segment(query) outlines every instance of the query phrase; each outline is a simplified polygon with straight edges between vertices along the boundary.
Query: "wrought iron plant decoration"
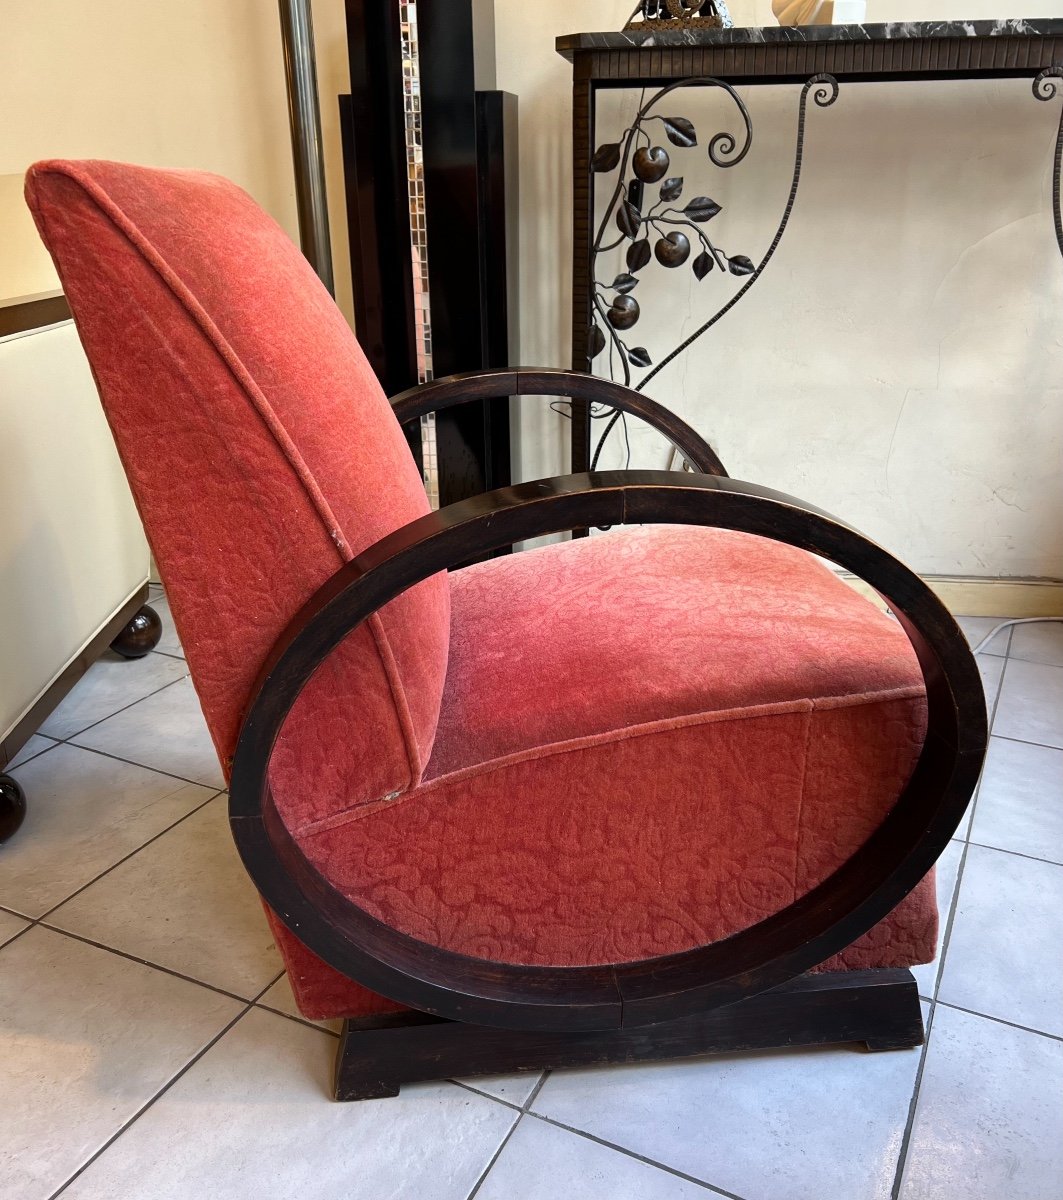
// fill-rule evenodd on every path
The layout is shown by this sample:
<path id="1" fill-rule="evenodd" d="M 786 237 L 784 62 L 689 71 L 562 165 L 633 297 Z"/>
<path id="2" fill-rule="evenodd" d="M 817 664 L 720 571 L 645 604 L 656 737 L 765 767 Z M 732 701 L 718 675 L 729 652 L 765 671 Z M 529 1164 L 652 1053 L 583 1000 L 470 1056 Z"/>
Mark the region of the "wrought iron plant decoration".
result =
<path id="1" fill-rule="evenodd" d="M 694 124 L 683 116 L 664 116 L 654 111 L 660 101 L 678 89 L 692 86 L 720 88 L 735 106 L 744 126 L 741 144 L 731 132 L 718 132 L 708 141 L 707 154 L 712 165 L 726 170 L 742 162 L 752 146 L 752 121 L 745 103 L 730 84 L 713 77 L 693 77 L 666 86 L 641 105 L 633 121 L 617 141 L 600 144 L 591 162 L 592 170 L 602 175 L 618 172 L 616 185 L 598 227 L 591 253 L 592 306 L 595 314 L 588 337 L 588 366 L 611 345 L 608 376 L 614 379 L 614 358 L 620 362 L 624 384 L 639 391 L 731 310 L 763 273 L 781 241 L 794 206 L 801 177 L 808 97 L 820 107 L 830 107 L 838 97 L 840 87 L 833 76 L 820 73 L 803 85 L 799 101 L 795 161 L 786 204 L 774 237 L 758 265 L 747 254 L 725 252 L 705 227 L 724 210 L 709 195 L 696 195 L 681 204 L 688 191 L 685 175 L 676 173 L 671 151 L 658 143 L 662 139 L 681 151 L 697 147 L 699 138 Z M 646 346 L 631 345 L 625 337 L 641 317 L 641 304 L 634 294 L 642 271 L 654 261 L 669 270 L 689 265 L 699 282 L 713 272 L 747 277 L 743 286 L 699 328 L 655 364 Z M 628 241 L 625 269 L 607 285 L 598 279 L 598 259 Z M 623 413 L 608 409 L 592 413 L 593 418 L 609 418 L 595 448 L 590 467 L 594 470 L 606 441 Z M 631 368 L 653 368 L 637 383 L 633 385 Z M 655 140 L 647 128 L 657 122 L 663 138 Z M 621 235 L 605 242 L 614 227 Z"/>

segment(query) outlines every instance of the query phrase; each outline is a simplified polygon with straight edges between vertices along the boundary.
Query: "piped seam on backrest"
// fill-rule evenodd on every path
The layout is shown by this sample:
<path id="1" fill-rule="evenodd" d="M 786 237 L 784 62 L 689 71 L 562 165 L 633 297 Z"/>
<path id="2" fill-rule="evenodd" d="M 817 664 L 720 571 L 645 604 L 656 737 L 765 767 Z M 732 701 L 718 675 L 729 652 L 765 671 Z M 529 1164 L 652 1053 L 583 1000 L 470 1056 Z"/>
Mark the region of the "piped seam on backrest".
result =
<path id="1" fill-rule="evenodd" d="M 169 266 L 164 257 L 107 192 L 96 182 L 52 166 L 30 168 L 29 183 L 34 192 L 35 208 L 43 224 L 49 224 L 36 189 L 36 177 L 46 170 L 61 175 L 75 183 L 124 237 L 189 315 L 224 363 L 292 469 L 338 554 L 341 565 L 354 557 L 334 515 L 317 482 L 273 409 L 230 344 L 188 287 Z M 379 615 L 374 613 L 366 622 L 388 685 L 403 739 L 411 788 L 419 783 L 424 769 L 413 725 L 411 711 L 394 655 Z"/>

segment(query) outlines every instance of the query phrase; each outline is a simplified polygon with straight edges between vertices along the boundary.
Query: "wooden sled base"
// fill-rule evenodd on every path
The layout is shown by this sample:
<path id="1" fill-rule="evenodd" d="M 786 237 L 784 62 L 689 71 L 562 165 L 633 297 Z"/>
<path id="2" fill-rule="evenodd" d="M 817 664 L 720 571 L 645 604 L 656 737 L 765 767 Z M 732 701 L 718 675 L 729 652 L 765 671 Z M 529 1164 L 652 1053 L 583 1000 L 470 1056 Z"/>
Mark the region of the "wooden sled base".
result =
<path id="1" fill-rule="evenodd" d="M 712 1053 L 861 1042 L 872 1052 L 921 1046 L 925 1036 L 915 977 L 905 968 L 808 975 L 738 1003 L 669 1022 L 638 1028 L 575 1033 L 541 1032 L 470 1025 L 412 1012 L 345 1021 L 335 1064 L 334 1099 L 350 1101 L 397 1096 L 403 1083 L 512 1072 L 678 1059 Z"/>

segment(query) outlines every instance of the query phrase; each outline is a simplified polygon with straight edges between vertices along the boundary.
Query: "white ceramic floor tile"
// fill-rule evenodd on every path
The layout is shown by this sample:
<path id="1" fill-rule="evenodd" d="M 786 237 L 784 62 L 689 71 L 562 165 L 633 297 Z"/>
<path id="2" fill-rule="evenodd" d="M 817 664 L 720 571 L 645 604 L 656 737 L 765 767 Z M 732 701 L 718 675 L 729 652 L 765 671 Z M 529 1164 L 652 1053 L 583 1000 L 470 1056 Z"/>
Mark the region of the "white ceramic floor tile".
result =
<path id="1" fill-rule="evenodd" d="M 257 1003 L 272 1010 L 303 1021 L 307 1020 L 299 1011 L 287 975 L 286 973 L 268 989 Z M 318 1027 L 337 1034 L 341 1031 L 343 1022 L 339 1019 L 310 1022 Z"/>
<path id="2" fill-rule="evenodd" d="M 0 946 L 5 944 L 28 927 L 29 922 L 20 917 L 0 909 Z"/>
<path id="3" fill-rule="evenodd" d="M 532 1071 L 500 1076 L 483 1076 L 463 1078 L 462 1082 L 475 1089 L 519 1107 L 525 1104 L 538 1085 L 543 1073 Z"/>
<path id="4" fill-rule="evenodd" d="M 1015 627 L 1010 653 L 1010 657 L 1049 665 L 1063 666 L 1063 622 L 1056 621 L 1051 623 L 1024 624 Z"/>
<path id="5" fill-rule="evenodd" d="M 875 1054 L 841 1047 L 798 1051 L 722 1056 L 687 1062 L 552 1073 L 531 1106 L 538 1112 L 749 1200 L 823 1200 L 826 1196 L 853 1200 L 889 1200 L 920 1057 L 919 1049 Z"/>
<path id="6" fill-rule="evenodd" d="M 991 739 L 971 834 L 971 841 L 1063 864 L 1063 751 L 995 737 Z"/>
<path id="7" fill-rule="evenodd" d="M 976 659 L 982 681 L 986 699 L 987 711 L 991 716 L 997 701 L 1006 662 L 1004 658 L 988 655 L 981 655 Z"/>
<path id="8" fill-rule="evenodd" d="M 969 644 L 973 648 L 998 625 L 1007 618 L 958 616 L 956 619 Z M 1009 630 L 1003 630 L 993 639 L 982 653 L 989 655 L 1005 655 L 1008 647 Z"/>
<path id="9" fill-rule="evenodd" d="M 215 750 L 190 678 L 184 678 L 94 726 L 73 739 L 75 744 L 86 746 L 186 779 L 219 789 L 225 786 Z"/>
<path id="10" fill-rule="evenodd" d="M 241 864 L 228 827 L 226 798 L 221 795 L 55 911 L 48 923 L 249 999 L 273 980 L 282 968 L 259 899 Z"/>
<path id="11" fill-rule="evenodd" d="M 177 635 L 168 601 L 163 594 L 150 598 L 149 603 L 159 616 L 163 626 L 161 638 L 155 649 L 158 653 L 183 658 L 184 652 Z"/>
<path id="12" fill-rule="evenodd" d="M 1063 867 L 973 845 L 968 848 L 958 897 L 956 915 L 939 987 L 939 1000 L 1051 1034 L 1063 1035 L 1063 889 Z"/>
<path id="13" fill-rule="evenodd" d="M 0 1093 L 3 1097 L 3 1132 L 0 1138 L 0 1194 L 7 1200 L 42 1200 L 60 1186 L 241 1010 L 237 1001 L 50 931 L 37 927 L 0 950 Z M 115 1196 L 146 1195 L 136 1187 Z"/>
<path id="14" fill-rule="evenodd" d="M 710 1200 L 714 1192 L 609 1148 L 527 1115 L 513 1133 L 477 1194 L 477 1200 L 543 1200 L 609 1200 Z"/>
<path id="15" fill-rule="evenodd" d="M 54 740 L 35 734 L 33 734 L 4 769 L 9 772 L 34 757 L 52 748 L 57 744 Z"/>
<path id="16" fill-rule="evenodd" d="M 472 1088 L 517 1106 L 523 1106 L 534 1091 L 542 1076 L 542 1072 L 530 1072 L 501 1076 L 489 1076 L 470 1078 L 461 1080 Z M 264 1007 L 291 1017 L 306 1020 L 299 1011 L 286 974 L 262 996 L 258 1003 Z M 342 1020 L 311 1021 L 318 1027 L 338 1034 L 342 1027 Z"/>
<path id="17" fill-rule="evenodd" d="M 1060 1082 L 1063 1077 L 1063 1043 L 939 1005 L 936 1009 L 901 1192 L 901 1200 L 1057 1200 L 1063 1192 L 1063 1105 Z"/>
<path id="18" fill-rule="evenodd" d="M 921 996 L 932 999 L 940 971 L 942 945 L 958 880 L 959 868 L 964 847 L 961 842 L 951 841 L 937 864 L 936 886 L 939 921 L 937 952 L 934 962 L 911 968 Z"/>
<path id="19" fill-rule="evenodd" d="M 183 660 L 150 654 L 140 659 L 126 660 L 117 655 L 110 654 L 98 659 L 41 727 L 43 734 L 65 740 L 187 674 L 187 667 Z"/>
<path id="20" fill-rule="evenodd" d="M 12 772 L 26 792 L 28 807 L 26 819 L 18 833 L 0 849 L 0 904 L 36 918 L 210 798 L 211 790 L 66 744 L 56 746 Z"/>
<path id="21" fill-rule="evenodd" d="M 1010 659 L 1004 674 L 996 716 L 992 732 L 998 736 L 1063 748 L 1063 667 L 1045 665 Z"/>
<path id="22" fill-rule="evenodd" d="M 406 1086 L 398 1098 L 347 1104 L 335 1103 L 326 1095 L 336 1040 L 321 1032 L 257 1008 L 246 1016 L 64 1192 L 64 1200 L 114 1200 L 118 1197 L 150 1197 L 154 1200 L 186 1200 L 193 1196 L 223 1197 L 227 1200 L 369 1200 L 465 1200 L 514 1123 L 514 1111 L 451 1084 Z"/>
<path id="23" fill-rule="evenodd" d="M 469 1078 L 460 1081 L 479 1091 L 505 1101 L 512 1105 L 523 1106 L 534 1091 L 542 1076 L 542 1072 L 529 1072 L 502 1076 L 486 1076 Z M 299 1011 L 286 974 L 261 997 L 258 1003 L 264 1007 L 291 1017 L 306 1020 Z M 342 1020 L 311 1021 L 318 1027 L 338 1034 L 342 1027 Z"/>

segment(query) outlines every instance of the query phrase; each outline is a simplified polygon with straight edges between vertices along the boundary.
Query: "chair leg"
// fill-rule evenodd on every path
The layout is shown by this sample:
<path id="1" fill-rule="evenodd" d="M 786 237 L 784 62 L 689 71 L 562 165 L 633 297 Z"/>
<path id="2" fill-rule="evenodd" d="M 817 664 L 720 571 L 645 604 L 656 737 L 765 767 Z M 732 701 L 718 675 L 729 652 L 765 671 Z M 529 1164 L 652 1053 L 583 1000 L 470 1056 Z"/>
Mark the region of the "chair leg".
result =
<path id="1" fill-rule="evenodd" d="M 486 1074 L 677 1059 L 711 1053 L 863 1042 L 869 1050 L 903 1049 L 921 1045 L 925 1037 L 915 977 L 906 968 L 808 975 L 739 1003 L 652 1026 L 587 1033 L 538 1032 L 481 1027 L 410 1012 L 345 1021 L 336 1061 L 334 1094 L 337 1100 L 358 1100 L 396 1096 L 402 1083 Z"/>
<path id="2" fill-rule="evenodd" d="M 20 827 L 26 814 L 26 801 L 21 787 L 14 778 L 6 774 L 0 774 L 0 843 L 7 841 Z"/>
<path id="3" fill-rule="evenodd" d="M 145 603 L 119 632 L 110 644 L 111 649 L 123 657 L 129 659 L 142 658 L 155 649 L 161 639 L 162 629 L 162 622 L 155 609 Z"/>

